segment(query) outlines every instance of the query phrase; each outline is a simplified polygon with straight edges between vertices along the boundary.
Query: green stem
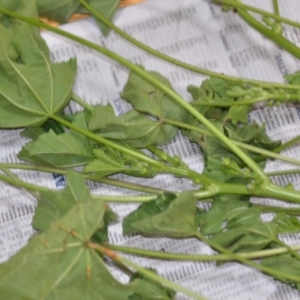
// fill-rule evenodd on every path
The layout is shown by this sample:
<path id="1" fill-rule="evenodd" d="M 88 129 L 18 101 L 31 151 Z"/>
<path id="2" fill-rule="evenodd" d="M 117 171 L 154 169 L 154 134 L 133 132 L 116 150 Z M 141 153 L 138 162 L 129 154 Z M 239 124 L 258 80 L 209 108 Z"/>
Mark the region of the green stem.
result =
<path id="1" fill-rule="evenodd" d="M 72 95 L 72 99 L 81 106 L 87 110 L 91 112 L 92 112 L 94 108 L 81 98 L 77 95 L 74 92 Z"/>
<path id="2" fill-rule="evenodd" d="M 136 255 L 144 257 L 151 258 L 166 260 L 189 261 L 231 261 L 233 260 L 231 256 L 226 254 L 200 255 L 198 254 L 185 254 L 155 251 L 148 250 L 129 247 L 109 244 L 104 244 L 105 247 L 109 249 L 129 254 Z M 281 247 L 279 248 L 251 252 L 239 253 L 240 257 L 248 259 L 260 259 L 272 256 L 283 254 L 290 251 L 285 247 Z M 300 251 L 300 245 L 290 247 L 295 251 Z"/>
<path id="3" fill-rule="evenodd" d="M 278 14 L 276 14 L 276 9 L 274 5 L 275 10 L 275 14 L 258 8 L 256 7 L 241 3 L 242 2 L 238 2 L 235 0 L 214 0 L 215 3 L 226 4 L 232 6 L 236 8 L 240 8 L 245 10 L 254 12 L 259 14 L 265 17 L 268 17 L 277 21 L 280 22 L 290 25 L 297 28 L 300 28 L 300 23 L 281 16 Z M 273 0 L 273 5 L 276 0 Z M 279 13 L 279 8 L 278 11 Z"/>
<path id="4" fill-rule="evenodd" d="M 181 67 L 188 70 L 208 76 L 220 78 L 225 80 L 229 80 L 234 82 L 252 84 L 257 86 L 268 87 L 274 87 L 292 89 L 299 89 L 299 85 L 289 85 L 271 82 L 266 82 L 249 79 L 227 75 L 211 71 L 201 68 L 195 66 L 181 61 L 171 57 L 152 48 L 132 37 L 115 25 L 109 20 L 85 1 L 84 0 L 80 0 L 81 4 L 96 18 L 101 22 L 124 38 L 125 39 L 141 49 L 161 59 L 170 63 Z"/>
<path id="5" fill-rule="evenodd" d="M 284 143 L 278 147 L 273 150 L 273 151 L 278 153 L 296 144 L 296 143 L 300 142 L 300 135 Z"/>
<path id="6" fill-rule="evenodd" d="M 155 199 L 157 197 L 155 196 L 124 196 L 100 195 L 92 194 L 92 198 L 95 199 L 101 200 L 107 202 L 129 203 L 143 203 L 148 202 Z"/>
<path id="7" fill-rule="evenodd" d="M 12 178 L 14 178 L 20 180 L 18 176 L 12 172 L 2 164 L 0 162 L 0 169 L 7 175 Z M 32 195 L 35 199 L 39 200 L 40 198 L 38 194 L 34 191 L 27 190 L 28 193 Z"/>
<path id="8" fill-rule="evenodd" d="M 147 279 L 158 284 L 159 286 L 163 286 L 168 288 L 174 291 L 179 292 L 198 300 L 205 300 L 207 299 L 198 294 L 194 292 L 176 284 L 158 275 L 152 271 L 146 269 L 118 255 L 118 254 L 111 250 L 100 245 L 93 243 L 88 243 L 88 247 L 95 250 L 100 252 L 101 254 L 105 255 L 115 262 L 123 264 L 134 269 L 140 274 Z"/>
<path id="9" fill-rule="evenodd" d="M 272 172 L 268 172 L 266 173 L 269 177 L 278 176 L 285 175 L 300 174 L 300 169 L 293 169 L 289 170 L 285 170 Z"/>
<path id="10" fill-rule="evenodd" d="M 242 106 L 251 105 L 260 102 L 272 101 L 275 100 L 281 102 L 287 102 L 291 101 L 292 102 L 297 101 L 300 99 L 300 95 L 298 94 L 268 94 L 268 95 L 255 98 L 251 99 L 246 99 L 234 101 L 228 101 L 224 102 L 218 101 L 207 102 L 199 101 L 194 101 L 190 104 L 193 106 L 208 106 L 221 107 Z"/>
<path id="11" fill-rule="evenodd" d="M 163 151 L 157 147 L 153 145 L 150 145 L 145 148 L 148 150 L 157 156 L 157 157 L 173 166 L 178 166 L 178 164 L 182 165 L 184 163 L 178 158 L 179 157 L 175 158 L 171 156 L 167 153 Z"/>
<path id="12" fill-rule="evenodd" d="M 146 186 L 118 180 L 110 178 L 103 177 L 99 178 L 95 178 L 93 175 L 83 174 L 82 175 L 85 180 L 89 180 L 98 182 L 131 190 L 157 195 L 162 195 L 165 193 L 170 191 L 165 190 L 157 188 Z M 50 173 L 54 173 L 59 174 L 66 175 L 66 170 L 64 169 L 45 166 L 41 165 L 25 164 L 20 164 L 2 163 L 1 165 L 7 168 L 12 169 L 23 169 L 21 170 L 40 171 Z"/>
<path id="13" fill-rule="evenodd" d="M 255 172 L 260 179 L 261 182 L 268 182 L 269 180 L 260 167 L 246 154 L 238 147 L 231 142 L 222 132 L 200 113 L 196 110 L 177 93 L 167 86 L 162 82 L 158 80 L 138 66 L 132 63 L 126 59 L 107 49 L 77 36 L 62 30 L 58 28 L 54 28 L 36 19 L 20 15 L 0 7 L 0 11 L 12 17 L 17 18 L 35 26 L 42 27 L 66 37 L 72 40 L 80 43 L 93 49 L 118 62 L 154 85 L 162 91 L 189 112 L 206 127 L 213 132 L 214 135 L 222 141 L 251 169 Z M 160 163 L 142 154 L 135 156 L 132 150 L 126 149 L 116 144 L 101 137 L 85 131 L 80 128 L 77 129 L 81 131 L 84 131 L 87 136 L 95 140 L 103 142 L 107 145 L 109 145 L 113 148 L 133 156 L 146 162 L 161 168 L 162 166 Z M 60 118 L 56 117 L 54 114 L 48 117 L 50 117 L 56 120 L 62 120 L 58 122 L 64 122 L 69 124 L 74 127 L 73 125 Z"/>
<path id="14" fill-rule="evenodd" d="M 214 180 L 208 177 L 188 169 L 181 169 L 167 166 L 159 161 L 154 160 L 143 153 L 134 149 L 127 147 L 122 146 L 121 144 L 115 143 L 112 141 L 95 134 L 87 130 L 81 128 L 55 115 L 51 115 L 50 118 L 60 123 L 68 128 L 73 130 L 101 144 L 103 144 L 137 159 L 158 168 L 160 172 L 170 173 L 176 176 L 183 177 L 188 177 L 194 181 L 206 185 L 216 182 Z"/>
<path id="15" fill-rule="evenodd" d="M 237 11 L 240 17 L 252 27 L 259 32 L 265 37 L 269 39 L 279 46 L 280 47 L 284 49 L 291 54 L 296 58 L 300 59 L 300 49 L 294 44 L 285 38 L 281 35 L 263 25 L 262 23 L 258 21 L 253 17 L 246 11 L 238 8 Z"/>
<path id="16" fill-rule="evenodd" d="M 249 151 L 255 153 L 263 155 L 263 156 L 272 158 L 291 163 L 300 166 L 300 161 L 290 157 L 278 154 L 279 153 L 276 153 L 281 151 L 281 147 L 279 147 L 272 151 L 270 151 L 260 148 L 247 144 L 233 140 L 231 140 L 232 142 L 233 143 L 241 148 Z M 209 136 L 214 136 L 212 133 L 206 130 L 184 123 L 177 121 L 176 121 L 169 119 L 161 119 L 160 121 L 163 123 L 167 124 L 181 128 L 197 132 Z M 291 144 L 295 144 L 295 138 L 294 141 L 290 140 Z M 300 140 L 300 137 L 297 137 L 297 141 Z M 285 147 L 289 147 L 289 145 L 287 145 L 282 149 L 285 149 Z"/>
<path id="17" fill-rule="evenodd" d="M 252 204 L 254 208 L 256 208 L 262 211 L 262 212 L 266 212 L 281 213 L 279 212 L 285 213 L 289 215 L 293 215 L 300 216 L 300 208 L 281 207 L 279 207 L 271 206 L 259 204 Z"/>
<path id="18" fill-rule="evenodd" d="M 7 176 L 7 175 L 0 174 L 0 180 L 12 185 L 16 187 L 23 188 L 30 191 L 37 192 L 45 192 L 49 190 L 50 189 L 40 186 L 25 182 L 17 178 Z"/>
<path id="19" fill-rule="evenodd" d="M 260 264 L 255 263 L 246 258 L 242 257 L 240 254 L 236 254 L 232 252 L 221 246 L 209 239 L 208 239 L 200 233 L 196 233 L 196 237 L 200 240 L 219 252 L 227 255 L 231 257 L 232 259 L 259 270 L 273 277 L 281 279 L 284 278 L 288 280 L 290 280 L 294 282 L 300 283 L 300 277 L 285 273 L 278 271 Z"/>

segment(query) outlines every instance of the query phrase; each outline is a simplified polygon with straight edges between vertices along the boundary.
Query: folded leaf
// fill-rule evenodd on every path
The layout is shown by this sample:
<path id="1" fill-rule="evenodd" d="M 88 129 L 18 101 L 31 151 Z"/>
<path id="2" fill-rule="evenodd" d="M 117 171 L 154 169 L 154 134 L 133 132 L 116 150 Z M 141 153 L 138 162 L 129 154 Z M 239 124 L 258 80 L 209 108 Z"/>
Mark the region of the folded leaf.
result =
<path id="1" fill-rule="evenodd" d="M 107 148 L 105 152 L 103 149 L 95 149 L 93 152 L 97 159 L 91 162 L 84 168 L 84 172 L 87 173 L 95 173 L 96 177 L 101 177 L 121 172 L 126 169 L 126 166 L 123 161 L 119 153 L 113 149 Z"/>
<path id="2" fill-rule="evenodd" d="M 157 199 L 141 205 L 138 209 L 128 215 L 123 222 L 123 233 L 125 234 L 136 233 L 156 235 L 163 235 L 175 237 L 185 237 L 194 236 L 197 231 L 198 226 L 196 221 L 197 205 L 197 200 L 192 192 L 182 192 L 179 196 L 174 199 L 174 196 L 169 195 L 163 197 L 159 195 Z"/>
<path id="3" fill-rule="evenodd" d="M 45 132 L 38 136 L 36 140 L 25 145 L 18 155 L 18 158 L 30 162 L 37 163 L 57 167 L 73 167 L 88 164 L 93 158 L 93 151 L 92 146 L 88 138 L 76 132 L 71 131 L 69 132 L 57 135 L 51 129 L 49 132 Z M 74 123 L 82 128 L 86 129 L 84 115 L 80 114 L 76 116 Z"/>
<path id="4" fill-rule="evenodd" d="M 180 105 L 158 88 L 135 73 L 131 72 L 121 95 L 122 98 L 131 103 L 135 110 L 148 115 L 153 116 L 159 119 L 167 118 L 175 120 L 184 122 L 186 118 L 187 114 L 186 110 Z M 148 71 L 152 76 L 163 83 L 167 86 L 172 89 L 172 87 L 169 81 L 157 72 L 152 71 Z"/>
<path id="5" fill-rule="evenodd" d="M 152 120 L 148 117 L 134 110 L 132 110 L 119 116 L 115 116 L 114 109 L 110 106 L 99 106 L 95 108 L 89 121 L 89 129 L 98 133 L 102 136 L 108 138 L 122 140 L 128 145 L 133 147 L 144 148 L 149 145 L 153 144 L 157 145 L 161 145 L 165 144 L 173 138 L 174 138 L 177 132 L 177 129 L 171 126 L 162 124 L 163 123 Z"/>

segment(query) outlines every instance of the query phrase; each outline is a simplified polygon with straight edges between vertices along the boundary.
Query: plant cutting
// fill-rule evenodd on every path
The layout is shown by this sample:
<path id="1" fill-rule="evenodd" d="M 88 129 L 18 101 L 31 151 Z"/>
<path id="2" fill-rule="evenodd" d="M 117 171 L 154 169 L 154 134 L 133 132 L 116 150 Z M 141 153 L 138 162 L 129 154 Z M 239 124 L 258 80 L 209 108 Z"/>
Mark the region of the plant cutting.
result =
<path id="1" fill-rule="evenodd" d="M 1 22 L 0 59 L 1 72 L 0 103 L 0 125 L 2 129 L 25 128 L 21 134 L 31 140 L 18 153 L 18 158 L 26 163 L 0 163 L 2 181 L 26 190 L 36 197 L 37 205 L 32 225 L 38 232 L 21 251 L 0 266 L 0 290 L 7 299 L 97 298 L 114 299 L 174 299 L 176 291 L 195 299 L 206 298 L 160 277 L 154 270 L 145 269 L 119 255 L 116 251 L 167 260 L 234 261 L 255 268 L 276 279 L 299 288 L 300 278 L 298 274 L 299 260 L 298 246 L 293 247 L 281 241 L 278 235 L 299 231 L 298 209 L 251 204 L 250 197 L 272 198 L 289 203 L 300 203 L 300 193 L 291 186 L 282 187 L 272 182 L 272 176 L 281 176 L 282 172 L 266 173 L 263 169 L 268 158 L 276 159 L 299 165 L 298 160 L 279 153 L 299 142 L 299 136 L 286 143 L 270 140 L 264 126 L 248 122 L 248 114 L 259 101 L 270 105 L 299 100 L 299 73 L 286 76 L 287 84 L 272 83 L 233 77 L 197 68 L 173 59 L 137 41 L 114 25 L 102 13 L 103 9 L 91 1 L 66 1 L 63 11 L 50 2 L 32 1 L 15 5 L 0 1 Z M 130 70 L 130 75 L 121 95 L 134 108 L 121 116 L 115 116 L 112 106 L 91 106 L 72 92 L 76 71 L 76 60 L 56 64 L 50 60 L 47 46 L 39 34 L 39 27 L 50 30 L 102 53 Z M 188 86 L 193 101 L 189 103 L 176 92 L 169 81 L 157 72 L 148 71 L 103 47 L 39 21 L 38 14 L 64 22 L 76 11 L 88 12 L 96 19 L 105 34 L 111 28 L 131 42 L 154 55 L 185 68 L 210 76 L 199 86 Z M 119 246 L 110 244 L 107 231 L 109 223 L 118 219 L 106 203 L 113 202 L 141 202 L 140 206 L 123 220 L 123 235 L 138 234 L 148 236 L 165 236 L 178 239 L 195 238 L 211 247 L 219 255 L 195 255 L 163 253 Z M 132 176 L 152 178 L 159 174 L 167 174 L 191 180 L 197 189 L 177 192 L 134 184 L 108 177 L 119 173 Z M 161 149 L 180 132 L 200 148 L 204 159 L 204 171 L 199 173 L 191 169 L 181 158 L 172 156 Z M 257 24 L 248 13 L 252 8 L 235 1 L 218 1 L 227 9 L 235 9 L 249 24 L 296 57 L 300 52 L 298 48 L 283 37 L 277 28 L 270 28 L 270 22 Z M 14 169 L 38 170 L 66 175 L 67 185 L 64 190 L 57 191 L 22 181 L 13 173 Z M 140 196 L 91 196 L 83 180 L 93 180 L 141 192 Z M 108 258 L 132 279 L 126 284 L 120 284 L 106 269 L 104 261 Z M 63 110 L 72 98 L 84 109 L 74 114 L 65 114 Z M 289 22 L 279 16 L 277 8 L 275 15 L 259 10 L 260 14 L 277 22 Z M 261 216 L 267 211 L 274 212 L 275 216 L 270 222 L 263 222 Z M 41 283 L 31 290 L 24 288 L 32 281 Z M 198 202 L 211 204 L 208 209 L 199 209 Z M 107 8 L 110 1 L 101 1 Z M 54 265 L 50 272 L 46 271 Z"/>

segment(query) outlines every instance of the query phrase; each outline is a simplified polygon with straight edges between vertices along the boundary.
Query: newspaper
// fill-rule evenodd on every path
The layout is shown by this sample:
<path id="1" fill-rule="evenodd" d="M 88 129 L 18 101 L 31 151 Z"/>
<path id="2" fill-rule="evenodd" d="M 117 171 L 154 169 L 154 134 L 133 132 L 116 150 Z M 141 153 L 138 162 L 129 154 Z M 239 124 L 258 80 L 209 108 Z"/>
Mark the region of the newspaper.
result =
<path id="1" fill-rule="evenodd" d="M 222 13 L 220 8 L 205 0 L 148 0 L 141 4 L 120 10 L 115 17 L 115 23 L 136 38 L 156 49 L 182 60 L 204 68 L 233 75 L 270 81 L 284 82 L 283 75 L 291 73 L 300 68 L 299 62 L 254 31 L 234 13 Z M 135 257 L 129 258 L 143 266 L 156 268 L 161 275 L 201 294 L 210 299 L 216 300 L 237 299 L 300 299 L 300 293 L 296 290 L 254 270 L 235 263 L 227 263 L 217 267 L 214 263 L 186 262 L 165 262 Z M 60 62 L 76 56 L 78 63 L 78 73 L 73 91 L 91 104 L 112 104 L 117 114 L 121 114 L 130 109 L 129 105 L 119 97 L 128 76 L 128 71 L 116 63 L 91 50 L 48 32 L 42 33 L 50 48 L 52 61 Z M 112 31 L 107 38 L 102 36 L 93 20 L 88 19 L 62 26 L 66 30 L 103 45 L 137 64 L 142 64 L 146 69 L 159 71 L 170 80 L 173 86 L 188 102 L 192 99 L 185 89 L 190 84 L 199 85 L 205 77 L 161 61 L 131 45 Z M 34 231 L 30 224 L 36 204 L 35 198 L 23 190 L 18 190 L 0 182 L 0 261 L 6 260 L 24 246 Z M 137 236 L 122 237 L 121 221 L 109 227 L 109 240 L 115 244 L 164 251 L 199 254 L 212 254 L 211 250 L 194 239 L 176 240 L 165 238 L 156 239 Z M 300 108 L 292 105 L 283 105 L 279 107 L 263 108 L 251 113 L 250 118 L 260 123 L 265 123 L 269 136 L 273 139 L 289 140 L 300 133 Z M 197 146 L 191 143 L 184 137 L 179 135 L 163 148 L 171 154 L 180 156 L 193 169 L 199 171 L 203 170 L 203 161 Z M 0 135 L 0 158 L 2 162 L 17 162 L 17 153 L 28 140 L 20 136 L 20 130 L 10 131 L 1 130 Z M 162 175 L 157 176 L 153 179 L 141 179 L 117 174 L 115 178 L 171 190 L 192 189 L 196 187 L 188 180 Z M 27 181 L 53 188 L 62 188 L 65 184 L 65 178 L 61 175 L 15 170 L 16 175 Z M 123 195 L 135 192 L 102 184 L 88 183 L 93 193 L 112 195 Z M 281 15 L 297 20 L 300 10 L 297 0 L 289 0 L 288 4 L 280 6 Z M 119 216 L 121 220 L 138 205 L 112 204 L 112 208 Z M 296 189 L 300 189 L 300 175 L 293 175 L 274 180 L 279 184 L 293 183 Z M 300 32 L 285 25 L 284 34 L 295 43 L 300 44 Z M 272 1 L 247 0 L 243 2 L 272 11 Z M 292 167 L 277 161 L 269 162 L 266 167 L 268 171 Z M 285 236 L 285 241 L 291 244 L 300 244 L 300 234 Z M 299 156 L 300 148 L 295 146 L 284 153 L 293 157 Z M 129 280 L 125 275 L 110 267 L 115 276 L 122 282 Z M 72 112 L 81 110 L 77 104 L 71 103 L 65 111 Z M 179 293 L 176 299 L 181 300 L 189 298 Z M 274 200 L 264 199 L 265 204 Z M 252 199 L 253 203 L 261 200 Z"/>

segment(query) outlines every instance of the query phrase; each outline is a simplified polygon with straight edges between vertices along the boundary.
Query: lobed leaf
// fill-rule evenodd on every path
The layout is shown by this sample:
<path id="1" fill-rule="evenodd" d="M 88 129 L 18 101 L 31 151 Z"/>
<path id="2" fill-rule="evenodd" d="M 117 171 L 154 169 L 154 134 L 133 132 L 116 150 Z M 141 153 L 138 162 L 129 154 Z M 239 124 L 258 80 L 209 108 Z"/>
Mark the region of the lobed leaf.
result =
<path id="1" fill-rule="evenodd" d="M 40 124 L 46 121 L 50 115 L 60 111 L 67 104 L 70 99 L 72 88 L 76 73 L 76 62 L 73 58 L 68 62 L 56 64 L 50 61 L 48 48 L 38 32 L 26 24 L 19 22 L 8 28 L 6 28 L 0 24 L 0 33 L 1 37 L 0 42 L 0 128 L 14 128 L 32 126 Z"/>
<path id="2" fill-rule="evenodd" d="M 93 249 L 89 248 L 87 243 L 97 229 L 101 228 L 105 225 L 103 220 L 106 209 L 106 205 L 98 200 L 92 199 L 86 202 L 78 202 L 62 217 L 51 224 L 50 228 L 46 231 L 33 237 L 25 247 L 7 262 L 0 265 L 0 287 L 1 297 L 8 300 L 29 299 L 63 299 L 67 300 L 76 299 L 92 299 L 125 300 L 129 299 L 129 296 L 134 294 L 134 289 L 132 285 L 124 285 L 118 282 L 109 272 L 106 268 L 102 258 Z"/>

